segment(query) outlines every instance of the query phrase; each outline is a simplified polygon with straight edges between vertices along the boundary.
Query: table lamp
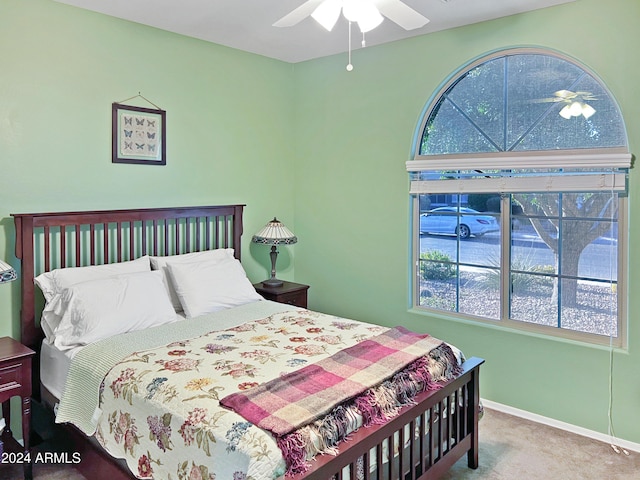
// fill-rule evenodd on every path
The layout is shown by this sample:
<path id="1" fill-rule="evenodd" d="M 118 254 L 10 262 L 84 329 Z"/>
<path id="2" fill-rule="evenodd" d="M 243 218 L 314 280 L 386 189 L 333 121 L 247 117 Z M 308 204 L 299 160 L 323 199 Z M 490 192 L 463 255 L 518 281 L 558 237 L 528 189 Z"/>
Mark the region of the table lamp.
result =
<path id="1" fill-rule="evenodd" d="M 0 283 L 7 283 L 16 280 L 17 276 L 16 271 L 8 264 L 0 260 Z"/>
<path id="2" fill-rule="evenodd" d="M 283 281 L 276 278 L 276 263 L 278 252 L 277 245 L 282 244 L 295 244 L 298 238 L 281 222 L 275 218 L 266 224 L 261 230 L 252 237 L 252 243 L 271 245 L 271 250 L 270 254 L 271 262 L 271 278 L 262 282 L 263 286 L 268 287 L 277 287 L 283 285 Z"/>

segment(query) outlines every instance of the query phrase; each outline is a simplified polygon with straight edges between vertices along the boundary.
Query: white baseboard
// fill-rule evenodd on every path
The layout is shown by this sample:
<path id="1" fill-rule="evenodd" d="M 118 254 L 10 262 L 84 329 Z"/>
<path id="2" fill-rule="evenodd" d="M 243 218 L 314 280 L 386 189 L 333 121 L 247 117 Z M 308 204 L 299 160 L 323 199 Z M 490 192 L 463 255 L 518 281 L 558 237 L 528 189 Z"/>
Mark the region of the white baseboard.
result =
<path id="1" fill-rule="evenodd" d="M 609 435 L 577 426 L 523 410 L 488 400 L 482 398 L 482 403 L 485 407 L 508 414 L 553 427 L 590 438 L 601 441 L 608 444 L 612 444 L 612 437 Z M 617 438 L 615 438 L 615 446 L 625 449 L 640 452 L 640 444 Z"/>

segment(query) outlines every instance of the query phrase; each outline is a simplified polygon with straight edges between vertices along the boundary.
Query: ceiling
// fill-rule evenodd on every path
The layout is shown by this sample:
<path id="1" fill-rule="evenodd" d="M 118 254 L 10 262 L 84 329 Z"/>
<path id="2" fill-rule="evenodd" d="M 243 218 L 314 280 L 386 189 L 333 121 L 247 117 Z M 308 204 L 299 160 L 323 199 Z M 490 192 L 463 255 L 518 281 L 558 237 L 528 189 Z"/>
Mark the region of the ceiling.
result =
<path id="1" fill-rule="evenodd" d="M 303 4 L 303 0 L 54 0 L 67 4 L 241 50 L 293 63 L 345 52 L 348 48 L 348 32 L 347 21 L 342 17 L 331 33 L 325 30 L 310 17 L 294 26 L 283 28 L 273 27 L 272 24 L 294 9 Z M 366 34 L 367 45 L 371 46 L 406 38 L 570 2 L 576 0 L 403 0 L 406 4 L 431 20 L 423 27 L 408 32 L 386 18 L 379 27 Z M 359 31 L 355 26 L 353 48 L 360 48 L 361 39 Z"/>

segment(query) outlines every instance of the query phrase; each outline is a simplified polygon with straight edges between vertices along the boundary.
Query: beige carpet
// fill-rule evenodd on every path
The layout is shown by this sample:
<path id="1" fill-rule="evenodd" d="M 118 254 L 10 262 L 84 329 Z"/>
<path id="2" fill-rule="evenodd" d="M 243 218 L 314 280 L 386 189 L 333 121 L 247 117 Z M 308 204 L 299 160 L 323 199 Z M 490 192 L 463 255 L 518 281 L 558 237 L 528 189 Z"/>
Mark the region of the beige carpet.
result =
<path id="1" fill-rule="evenodd" d="M 455 465 L 443 478 L 448 480 L 469 479 L 514 480 L 640 480 L 640 453 L 630 452 L 629 456 L 615 453 L 609 445 L 604 443 L 508 415 L 486 408 L 480 427 L 480 467 L 476 470 L 469 470 L 466 465 L 466 456 Z M 70 466 L 62 466 L 37 464 L 34 468 L 34 480 L 87 480 Z M 0 480 L 20 480 L 22 476 L 20 467 L 0 464 Z"/>
<path id="2" fill-rule="evenodd" d="M 609 444 L 488 409 L 485 409 L 485 414 L 480 424 L 480 436 L 479 467 L 476 471 L 467 468 L 466 457 L 460 460 L 443 478 L 447 480 L 470 479 L 509 480 L 640 480 L 640 453 L 630 452 L 630 456 L 615 453 Z"/>

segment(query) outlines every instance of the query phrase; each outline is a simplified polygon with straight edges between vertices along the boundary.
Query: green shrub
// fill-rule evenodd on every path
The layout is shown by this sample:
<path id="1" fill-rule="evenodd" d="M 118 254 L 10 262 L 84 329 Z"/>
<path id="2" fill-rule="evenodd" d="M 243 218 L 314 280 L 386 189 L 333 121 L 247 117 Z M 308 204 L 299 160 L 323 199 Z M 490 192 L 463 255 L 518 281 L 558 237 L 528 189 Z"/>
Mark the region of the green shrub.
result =
<path id="1" fill-rule="evenodd" d="M 421 278 L 425 280 L 447 280 L 456 277 L 456 266 L 451 262 L 451 258 L 447 255 L 439 251 L 431 251 L 429 252 L 420 254 L 420 261 L 419 266 Z"/>

